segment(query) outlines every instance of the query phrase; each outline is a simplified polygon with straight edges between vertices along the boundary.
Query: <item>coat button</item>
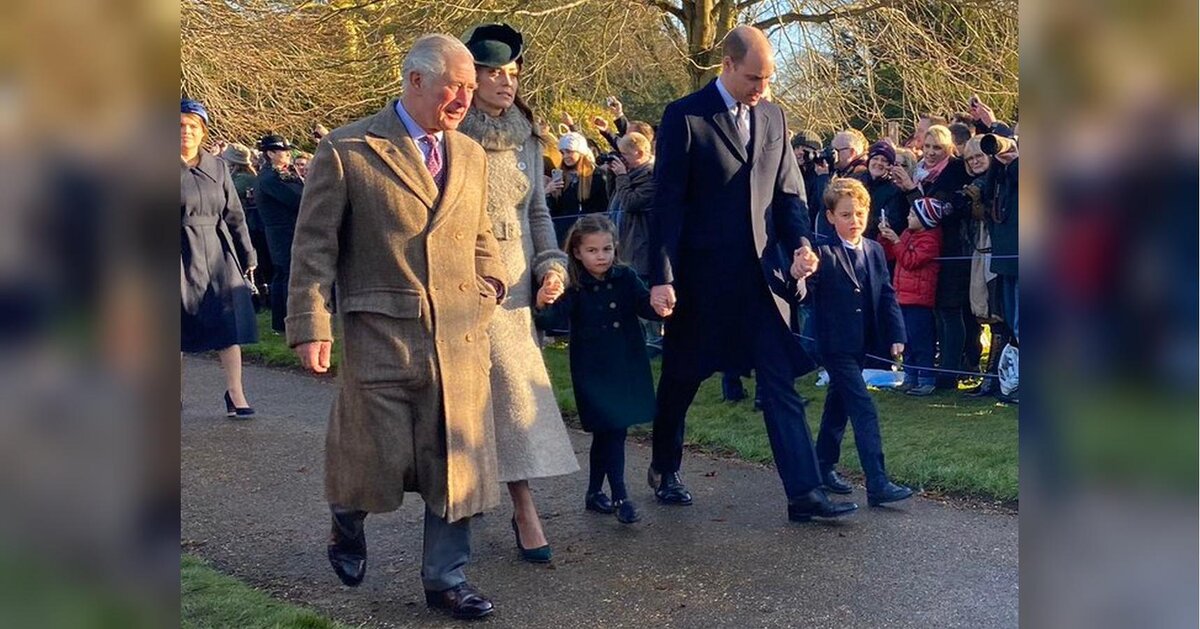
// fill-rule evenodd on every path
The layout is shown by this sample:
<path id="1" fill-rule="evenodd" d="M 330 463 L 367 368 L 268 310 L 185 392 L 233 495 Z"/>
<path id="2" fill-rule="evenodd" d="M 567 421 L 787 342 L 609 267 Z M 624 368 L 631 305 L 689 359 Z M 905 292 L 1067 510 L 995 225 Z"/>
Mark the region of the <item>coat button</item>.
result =
<path id="1" fill-rule="evenodd" d="M 465 292 L 468 288 L 468 284 L 464 282 L 459 285 L 460 291 L 461 291 Z"/>
<path id="2" fill-rule="evenodd" d="M 618 305 L 614 302 L 611 302 L 609 305 L 610 309 L 615 309 L 617 306 Z"/>
<path id="3" fill-rule="evenodd" d="M 525 162 L 521 161 L 522 162 L 518 162 L 517 166 L 520 171 L 525 171 L 527 167 Z"/>
<path id="4" fill-rule="evenodd" d="M 861 293 L 861 290 L 857 288 L 855 289 L 855 293 Z"/>
<path id="5" fill-rule="evenodd" d="M 620 323 L 618 322 L 614 322 L 613 324 L 613 328 L 618 328 L 620 327 Z"/>
<path id="6" fill-rule="evenodd" d="M 460 240 L 463 238 L 464 234 L 461 232 L 456 232 L 454 238 Z"/>
<path id="7" fill-rule="evenodd" d="M 612 289 L 612 285 L 613 284 L 609 283 L 605 285 L 607 289 Z"/>
<path id="8" fill-rule="evenodd" d="M 473 338 L 472 334 L 468 333 L 465 336 L 465 340 L 468 342 L 472 342 Z"/>
<path id="9" fill-rule="evenodd" d="M 596 286 L 593 287 L 594 292 L 598 292 L 600 288 L 597 284 Z"/>
<path id="10" fill-rule="evenodd" d="M 860 309 L 856 309 L 855 311 L 856 313 L 860 313 L 863 311 Z"/>

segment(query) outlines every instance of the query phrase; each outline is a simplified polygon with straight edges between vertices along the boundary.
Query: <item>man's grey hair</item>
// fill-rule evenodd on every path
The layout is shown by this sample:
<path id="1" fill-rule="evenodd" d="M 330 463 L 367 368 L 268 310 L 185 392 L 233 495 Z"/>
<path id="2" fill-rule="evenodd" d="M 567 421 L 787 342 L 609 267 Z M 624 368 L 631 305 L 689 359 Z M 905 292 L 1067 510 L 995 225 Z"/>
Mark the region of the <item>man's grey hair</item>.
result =
<path id="1" fill-rule="evenodd" d="M 426 34 L 417 39 L 402 64 L 402 71 L 405 81 L 413 71 L 429 77 L 440 77 L 446 74 L 447 59 L 457 55 L 464 55 L 471 59 L 471 53 L 462 42 L 455 38 L 442 34 Z"/>

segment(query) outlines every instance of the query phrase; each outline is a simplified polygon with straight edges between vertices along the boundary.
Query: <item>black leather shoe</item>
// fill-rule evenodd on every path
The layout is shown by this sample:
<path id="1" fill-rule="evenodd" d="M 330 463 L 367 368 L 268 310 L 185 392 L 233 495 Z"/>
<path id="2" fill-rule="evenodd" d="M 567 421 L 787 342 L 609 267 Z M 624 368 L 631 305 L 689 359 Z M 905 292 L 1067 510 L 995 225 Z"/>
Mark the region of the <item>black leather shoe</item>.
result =
<path id="1" fill-rule="evenodd" d="M 889 481 L 884 487 L 877 491 L 872 492 L 868 491 L 868 504 L 872 507 L 887 503 L 895 502 L 910 498 L 913 494 L 913 489 L 893 483 Z"/>
<path id="2" fill-rule="evenodd" d="M 858 506 L 852 502 L 837 502 L 831 501 L 822 489 L 818 488 L 812 490 L 800 498 L 789 501 L 788 508 L 788 519 L 797 522 L 808 522 L 812 517 L 825 518 L 833 518 L 843 516 L 857 510 Z"/>
<path id="3" fill-rule="evenodd" d="M 632 501 L 626 499 L 613 502 L 616 515 L 618 521 L 624 524 L 631 524 L 641 520 L 641 513 Z"/>
<path id="4" fill-rule="evenodd" d="M 660 503 L 684 506 L 691 505 L 693 501 L 691 494 L 687 491 L 686 487 L 682 482 L 678 472 L 674 472 L 662 475 L 662 480 L 658 488 L 655 492 L 656 497 Z"/>
<path id="5" fill-rule="evenodd" d="M 366 548 L 364 523 L 366 512 L 353 512 L 351 513 L 333 513 L 331 536 L 328 546 L 328 556 L 330 563 L 340 580 L 347 586 L 358 586 L 365 576 L 366 564 Z"/>
<path id="6" fill-rule="evenodd" d="M 829 470 L 822 475 L 823 488 L 827 491 L 835 494 L 848 495 L 853 493 L 853 487 L 840 476 L 836 470 Z"/>
<path id="7" fill-rule="evenodd" d="M 477 589 L 466 581 L 454 587 L 441 591 L 425 591 L 426 602 L 428 607 L 434 609 L 448 610 L 453 618 L 460 619 L 478 619 L 490 615 L 495 609 L 493 603 Z"/>
<path id="8" fill-rule="evenodd" d="M 657 490 L 661 483 L 661 475 L 652 465 L 648 467 L 647 476 L 647 483 L 652 491 L 657 491 Z"/>
<path id="9" fill-rule="evenodd" d="M 602 492 L 588 493 L 585 498 L 585 509 L 589 511 L 605 514 L 612 514 L 614 511 L 613 503 L 609 497 Z"/>
<path id="10" fill-rule="evenodd" d="M 224 395 L 227 417 L 238 419 L 248 419 L 254 416 L 256 411 L 251 407 L 236 408 L 228 391 L 226 391 Z"/>

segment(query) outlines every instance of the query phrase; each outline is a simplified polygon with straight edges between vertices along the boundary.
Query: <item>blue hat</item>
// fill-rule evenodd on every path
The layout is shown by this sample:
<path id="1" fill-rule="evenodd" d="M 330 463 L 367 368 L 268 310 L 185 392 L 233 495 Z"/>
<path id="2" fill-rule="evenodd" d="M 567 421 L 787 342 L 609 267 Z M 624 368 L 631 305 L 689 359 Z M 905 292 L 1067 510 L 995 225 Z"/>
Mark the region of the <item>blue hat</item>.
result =
<path id="1" fill-rule="evenodd" d="M 521 64 L 523 51 L 523 36 L 509 25 L 501 23 L 478 24 L 465 33 L 462 40 L 474 58 L 474 63 L 478 65 L 497 68 L 514 61 Z"/>
<path id="2" fill-rule="evenodd" d="M 868 159 L 877 155 L 881 156 L 891 165 L 896 165 L 896 152 L 894 147 L 887 141 L 882 140 L 870 145 L 868 152 Z"/>
<path id="3" fill-rule="evenodd" d="M 199 116 L 203 121 L 206 126 L 209 124 L 209 118 L 208 113 L 204 106 L 199 102 L 191 99 L 181 99 L 181 114 L 191 114 Z"/>

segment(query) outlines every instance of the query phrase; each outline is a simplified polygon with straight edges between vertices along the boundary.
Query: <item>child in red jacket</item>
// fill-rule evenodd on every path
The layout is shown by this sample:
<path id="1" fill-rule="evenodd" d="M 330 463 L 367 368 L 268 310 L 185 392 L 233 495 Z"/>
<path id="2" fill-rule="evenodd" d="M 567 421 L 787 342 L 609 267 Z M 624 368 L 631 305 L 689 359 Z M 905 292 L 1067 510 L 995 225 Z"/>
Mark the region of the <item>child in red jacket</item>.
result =
<path id="1" fill-rule="evenodd" d="M 932 198 L 922 198 L 917 200 L 909 211 L 907 229 L 899 236 L 885 224 L 881 225 L 880 240 L 889 258 L 895 259 L 894 284 L 906 328 L 908 339 L 904 354 L 905 378 L 901 389 L 912 396 L 928 396 L 935 390 L 935 373 L 929 370 L 934 362 L 936 332 L 934 310 L 939 264 L 936 258 L 940 255 L 942 239 L 941 229 L 938 225 L 946 208 L 945 204 Z"/>

